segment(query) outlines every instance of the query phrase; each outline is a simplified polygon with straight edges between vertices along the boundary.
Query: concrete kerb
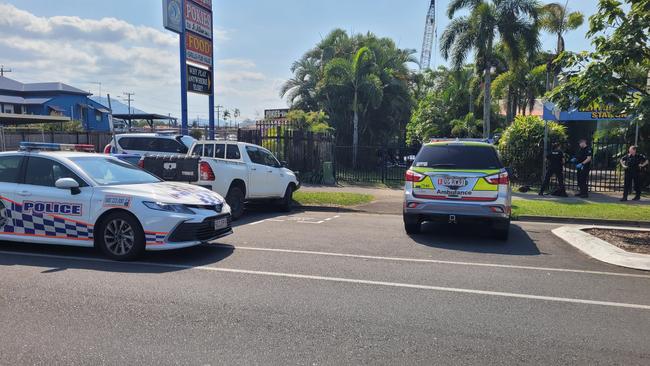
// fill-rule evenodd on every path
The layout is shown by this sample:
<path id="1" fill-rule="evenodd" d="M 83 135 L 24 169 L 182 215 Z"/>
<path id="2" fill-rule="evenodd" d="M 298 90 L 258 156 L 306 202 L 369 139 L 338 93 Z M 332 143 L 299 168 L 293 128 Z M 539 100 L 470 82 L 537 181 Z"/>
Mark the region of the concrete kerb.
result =
<path id="1" fill-rule="evenodd" d="M 603 262 L 623 267 L 646 271 L 650 271 L 650 255 L 634 253 L 628 252 L 613 245 L 584 231 L 586 229 L 598 228 L 605 229 L 630 230 L 639 231 L 650 231 L 646 229 L 591 225 L 568 225 L 552 230 L 553 234 L 584 253 L 593 258 Z"/>

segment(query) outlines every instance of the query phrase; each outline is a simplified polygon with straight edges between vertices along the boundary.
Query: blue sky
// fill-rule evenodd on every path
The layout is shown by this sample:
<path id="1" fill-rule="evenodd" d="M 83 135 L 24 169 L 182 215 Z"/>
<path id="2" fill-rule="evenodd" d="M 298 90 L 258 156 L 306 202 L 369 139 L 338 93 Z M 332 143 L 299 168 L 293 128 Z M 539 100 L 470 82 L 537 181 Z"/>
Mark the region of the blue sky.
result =
<path id="1" fill-rule="evenodd" d="M 171 33 L 163 30 L 161 0 L 117 0 L 105 1 L 83 0 L 0 0 L 0 33 L 11 36 L 0 39 L 0 63 L 12 67 L 15 71 L 9 76 L 22 81 L 64 81 L 97 94 L 98 88 L 92 81 L 102 82 L 103 94 L 110 92 L 114 98 L 126 91 L 136 91 L 135 105 L 150 112 L 179 115 L 178 48 Z M 215 47 L 217 103 L 229 108 L 241 108 L 243 117 L 254 118 L 268 108 L 286 107 L 286 103 L 278 95 L 279 86 L 290 76 L 289 65 L 331 30 L 338 27 L 354 32 L 371 31 L 376 34 L 393 38 L 400 47 L 420 50 L 425 16 L 430 0 L 337 0 L 329 1 L 307 0 L 213 0 L 217 39 Z M 567 48 L 573 50 L 592 49 L 585 37 L 587 24 L 566 36 Z M 207 117 L 207 97 L 190 96 L 190 118 Z M 569 7 L 591 16 L 597 9 L 597 0 L 570 0 Z M 448 1 L 438 3 L 438 30 L 439 36 L 448 22 L 445 12 Z M 545 50 L 554 48 L 555 38 L 544 33 L 542 39 Z M 434 62 L 440 64 L 445 62 L 438 57 Z"/>

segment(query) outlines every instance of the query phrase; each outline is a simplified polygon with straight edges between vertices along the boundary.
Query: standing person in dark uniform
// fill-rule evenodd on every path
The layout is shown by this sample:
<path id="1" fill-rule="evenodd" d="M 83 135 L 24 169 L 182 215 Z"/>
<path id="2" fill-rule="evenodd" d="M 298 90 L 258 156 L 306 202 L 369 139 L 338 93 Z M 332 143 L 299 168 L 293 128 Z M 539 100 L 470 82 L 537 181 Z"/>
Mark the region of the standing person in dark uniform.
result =
<path id="1" fill-rule="evenodd" d="M 631 191 L 633 186 L 636 194 L 633 200 L 637 201 L 641 199 L 641 169 L 647 166 L 649 162 L 645 155 L 637 153 L 637 147 L 632 145 L 629 149 L 629 153 L 621 159 L 621 164 L 625 170 L 624 189 L 624 194 L 621 201 L 628 201 L 628 195 Z"/>
<path id="2" fill-rule="evenodd" d="M 564 181 L 563 168 L 565 163 L 564 154 L 560 148 L 560 144 L 555 143 L 552 150 L 546 157 L 548 164 L 544 179 L 539 194 L 540 196 L 544 195 L 544 192 L 548 187 L 552 176 L 555 175 L 559 185 L 558 189 L 551 194 L 563 197 L 567 197 Z"/>
<path id="3" fill-rule="evenodd" d="M 592 159 L 592 155 L 593 153 L 591 147 L 587 143 L 587 139 L 581 139 L 579 142 L 579 146 L 580 148 L 575 158 L 571 159 L 573 163 L 576 163 L 577 174 L 577 178 L 579 190 L 579 192 L 575 195 L 582 198 L 588 198 L 588 181 Z"/>

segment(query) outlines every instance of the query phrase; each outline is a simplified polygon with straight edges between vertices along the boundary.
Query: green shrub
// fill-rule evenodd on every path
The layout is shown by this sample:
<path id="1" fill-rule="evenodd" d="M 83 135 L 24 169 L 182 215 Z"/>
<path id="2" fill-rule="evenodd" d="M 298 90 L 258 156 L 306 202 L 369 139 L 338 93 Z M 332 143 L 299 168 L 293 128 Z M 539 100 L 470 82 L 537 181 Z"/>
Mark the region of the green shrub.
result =
<path id="1" fill-rule="evenodd" d="M 190 136 L 198 140 L 200 140 L 203 138 L 204 132 L 202 129 L 195 128 L 190 131 Z"/>
<path id="2" fill-rule="evenodd" d="M 542 167 L 544 156 L 544 135 L 545 123 L 541 118 L 534 116 L 518 116 L 511 125 L 507 127 L 499 141 L 498 148 L 503 163 L 512 170 L 513 180 L 518 183 L 523 184 L 539 184 L 543 176 Z M 565 127 L 555 122 L 548 122 L 549 132 L 549 144 L 557 143 L 564 144 L 567 138 L 567 135 Z"/>

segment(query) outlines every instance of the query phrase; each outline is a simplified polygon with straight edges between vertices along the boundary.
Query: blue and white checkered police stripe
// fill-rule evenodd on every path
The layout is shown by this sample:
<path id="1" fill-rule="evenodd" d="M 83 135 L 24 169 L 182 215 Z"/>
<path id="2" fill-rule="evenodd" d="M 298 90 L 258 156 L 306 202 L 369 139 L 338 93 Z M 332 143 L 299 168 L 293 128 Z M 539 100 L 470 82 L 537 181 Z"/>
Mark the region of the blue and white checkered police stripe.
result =
<path id="1" fill-rule="evenodd" d="M 203 203 L 207 205 L 216 205 L 222 203 L 218 195 L 210 191 L 202 189 L 198 189 L 194 187 L 188 187 L 181 185 L 171 183 L 167 183 L 167 186 L 174 190 L 174 192 L 170 194 L 173 198 L 180 199 L 184 197 L 191 197 L 199 199 Z"/>
<path id="2" fill-rule="evenodd" d="M 85 240 L 93 240 L 93 226 L 88 224 L 70 220 L 57 216 L 52 217 L 38 213 L 23 213 L 23 206 L 17 203 L 11 201 L 11 208 L 7 207 L 5 213 L 8 220 L 5 224 L 3 232 L 7 233 L 22 234 L 51 237 Z"/>
<path id="3" fill-rule="evenodd" d="M 164 233 L 145 232 L 145 238 L 147 245 L 158 244 L 163 244 L 167 234 L 165 233 Z"/>

